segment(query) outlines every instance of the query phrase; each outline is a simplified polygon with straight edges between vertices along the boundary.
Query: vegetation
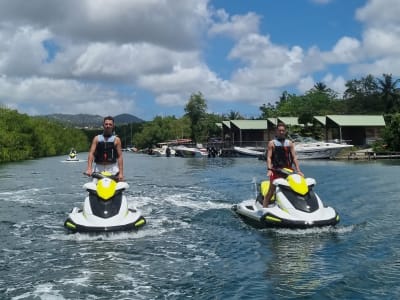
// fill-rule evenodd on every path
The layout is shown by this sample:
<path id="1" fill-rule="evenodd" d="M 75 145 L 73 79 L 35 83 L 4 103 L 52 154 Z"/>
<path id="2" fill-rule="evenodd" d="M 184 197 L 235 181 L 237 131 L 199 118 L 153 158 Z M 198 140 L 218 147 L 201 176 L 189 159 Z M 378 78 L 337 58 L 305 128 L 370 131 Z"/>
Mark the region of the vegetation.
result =
<path id="1" fill-rule="evenodd" d="M 297 95 L 283 92 L 278 101 L 273 104 L 269 103 L 260 107 L 261 114 L 256 119 L 264 119 L 285 116 L 298 116 L 300 123 L 306 125 L 301 128 L 302 134 L 319 138 L 323 131 L 319 125 L 309 126 L 313 121 L 313 116 L 322 116 L 332 114 L 383 114 L 387 124 L 382 141 L 378 142 L 374 147 L 379 150 L 400 151 L 400 93 L 397 87 L 400 79 L 393 79 L 392 74 L 383 74 L 382 78 L 376 78 L 371 75 L 358 79 L 349 80 L 342 98 L 334 91 L 321 82 L 316 83 L 313 88 L 303 95 Z M 91 140 L 101 129 L 82 130 L 63 125 L 57 121 L 46 118 L 31 117 L 6 108 L 0 108 L 0 134 L 2 138 L 0 142 L 0 162 L 13 161 L 65 154 L 74 146 L 78 151 L 87 151 Z M 185 113 L 180 119 L 173 116 L 162 117 L 158 116 L 149 122 L 134 123 L 117 125 L 116 132 L 121 138 L 123 147 L 129 147 L 133 145 L 139 148 L 150 148 L 161 142 L 185 138 L 190 138 L 195 142 L 204 142 L 213 137 L 220 137 L 220 129 L 216 125 L 224 120 L 245 119 L 239 112 L 231 111 L 227 114 L 221 115 L 207 113 L 207 103 L 202 93 L 198 92 L 191 95 L 184 109 Z"/>
<path id="2" fill-rule="evenodd" d="M 67 128 L 53 121 L 43 118 L 33 118 L 25 114 L 21 114 L 16 111 L 5 108 L 0 108 L 0 135 L 2 138 L 0 142 L 0 162 L 16 161 L 64 154 L 68 154 L 71 147 L 73 147 L 79 151 L 87 151 L 88 147 L 88 139 L 81 130 L 72 128 Z"/>

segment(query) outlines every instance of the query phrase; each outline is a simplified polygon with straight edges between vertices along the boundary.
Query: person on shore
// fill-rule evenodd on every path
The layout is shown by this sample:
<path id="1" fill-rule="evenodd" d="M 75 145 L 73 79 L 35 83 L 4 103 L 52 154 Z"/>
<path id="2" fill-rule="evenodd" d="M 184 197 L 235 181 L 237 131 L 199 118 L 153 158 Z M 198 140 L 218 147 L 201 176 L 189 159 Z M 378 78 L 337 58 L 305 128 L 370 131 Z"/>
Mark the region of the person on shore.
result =
<path id="1" fill-rule="evenodd" d="M 85 173 L 89 176 L 94 172 L 98 172 L 107 171 L 116 176 L 120 182 L 124 180 L 123 165 L 122 144 L 120 138 L 113 134 L 115 125 L 113 117 L 108 116 L 103 119 L 103 133 L 94 137 L 89 151 L 87 163 L 87 169 Z M 93 161 L 95 165 L 93 169 Z"/>
<path id="2" fill-rule="evenodd" d="M 287 131 L 285 123 L 278 123 L 276 130 L 276 134 L 275 138 L 268 142 L 267 153 L 267 175 L 270 180 L 269 189 L 263 200 L 263 207 L 268 207 L 272 197 L 275 192 L 276 188 L 273 182 L 275 179 L 285 177 L 278 169 L 287 168 L 293 170 L 300 175 L 304 176 L 299 167 L 298 161 L 293 142 L 286 138 Z"/>

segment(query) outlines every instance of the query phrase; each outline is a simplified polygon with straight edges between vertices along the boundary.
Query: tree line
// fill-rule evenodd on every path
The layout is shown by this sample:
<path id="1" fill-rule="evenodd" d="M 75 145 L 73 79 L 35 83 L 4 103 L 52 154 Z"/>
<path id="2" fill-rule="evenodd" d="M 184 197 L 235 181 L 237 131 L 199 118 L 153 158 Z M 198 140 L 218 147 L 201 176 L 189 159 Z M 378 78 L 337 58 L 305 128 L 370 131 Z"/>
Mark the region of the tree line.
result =
<path id="1" fill-rule="evenodd" d="M 88 138 L 82 130 L 72 128 L 68 128 L 63 125 L 45 118 L 35 117 L 31 117 L 25 114 L 19 114 L 16 110 L 0 107 L 0 163 L 5 162 L 25 160 L 57 155 L 68 154 L 72 147 L 79 151 L 87 151 L 88 147 Z"/>
<path id="2" fill-rule="evenodd" d="M 268 102 L 260 107 L 260 115 L 249 119 L 263 119 L 288 116 L 298 116 L 300 125 L 312 123 L 314 116 L 322 116 L 332 114 L 383 114 L 387 125 L 382 140 L 375 147 L 381 150 L 400 151 L 400 91 L 397 87 L 400 79 L 394 79 L 391 74 L 383 74 L 381 79 L 371 75 L 358 79 L 349 80 L 346 84 L 346 90 L 341 97 L 334 91 L 321 82 L 316 83 L 313 88 L 302 95 L 289 94 L 286 90 L 275 103 Z M 69 127 L 46 118 L 32 117 L 4 107 L 0 107 L 0 162 L 16 161 L 65 154 L 73 147 L 78 151 L 87 151 L 93 137 L 102 130 L 86 130 Z M 207 102 L 202 92 L 192 93 L 184 109 L 184 115 L 179 118 L 172 116 L 161 117 L 157 116 L 150 122 L 121 125 L 116 124 L 116 134 L 120 136 L 123 147 L 135 146 L 140 149 L 153 147 L 158 143 L 170 140 L 189 138 L 196 142 L 204 142 L 213 137 L 220 137 L 220 129 L 216 124 L 226 120 L 246 119 L 239 112 L 231 111 L 227 114 L 215 114 L 207 112 Z M 319 138 L 322 131 L 316 126 L 299 128 L 302 134 Z"/>
<path id="3" fill-rule="evenodd" d="M 260 107 L 260 115 L 249 119 L 263 119 L 290 116 L 297 116 L 300 124 L 313 124 L 313 116 L 323 116 L 331 114 L 383 114 L 387 125 L 384 133 L 383 140 L 377 143 L 374 147 L 394 151 L 400 151 L 400 135 L 397 128 L 400 128 L 400 91 L 397 87 L 400 79 L 394 79 L 391 74 L 383 74 L 381 79 L 370 75 L 357 79 L 347 81 L 345 85 L 346 89 L 342 96 L 321 82 L 316 83 L 312 88 L 301 96 L 284 91 L 276 102 L 268 101 Z M 239 112 L 231 111 L 227 114 L 221 115 L 207 113 L 207 103 L 201 91 L 191 95 L 184 109 L 185 113 L 183 117 L 177 118 L 173 116 L 165 117 L 156 116 L 153 121 L 145 123 L 140 130 L 131 137 L 135 145 L 139 148 L 150 148 L 160 142 L 181 138 L 190 138 L 195 142 L 205 142 L 212 137 L 220 137 L 220 130 L 216 124 L 225 120 L 231 120 L 246 119 Z M 319 139 L 324 131 L 318 126 L 304 126 L 296 129 L 305 136 L 312 136 Z"/>

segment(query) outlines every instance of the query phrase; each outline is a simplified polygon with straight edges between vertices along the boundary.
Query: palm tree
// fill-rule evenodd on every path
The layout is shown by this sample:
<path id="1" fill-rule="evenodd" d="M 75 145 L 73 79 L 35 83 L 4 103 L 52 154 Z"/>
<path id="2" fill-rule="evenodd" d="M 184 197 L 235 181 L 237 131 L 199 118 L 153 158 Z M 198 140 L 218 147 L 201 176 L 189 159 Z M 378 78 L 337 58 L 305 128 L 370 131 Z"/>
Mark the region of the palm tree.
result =
<path id="1" fill-rule="evenodd" d="M 313 89 L 316 91 L 326 93 L 328 89 L 326 84 L 325 84 L 322 82 L 317 82 L 316 84 L 315 82 Z"/>
<path id="2" fill-rule="evenodd" d="M 399 108 L 399 103 L 400 95 L 396 86 L 400 81 L 400 79 L 393 80 L 392 75 L 393 74 L 383 74 L 383 80 L 381 79 L 377 79 L 379 84 L 378 89 L 381 93 L 381 97 L 385 105 L 385 113 L 391 113 L 397 111 L 395 110 Z"/>
<path id="3" fill-rule="evenodd" d="M 239 112 L 231 110 L 227 116 L 228 120 L 241 120 L 245 118 L 239 113 Z"/>

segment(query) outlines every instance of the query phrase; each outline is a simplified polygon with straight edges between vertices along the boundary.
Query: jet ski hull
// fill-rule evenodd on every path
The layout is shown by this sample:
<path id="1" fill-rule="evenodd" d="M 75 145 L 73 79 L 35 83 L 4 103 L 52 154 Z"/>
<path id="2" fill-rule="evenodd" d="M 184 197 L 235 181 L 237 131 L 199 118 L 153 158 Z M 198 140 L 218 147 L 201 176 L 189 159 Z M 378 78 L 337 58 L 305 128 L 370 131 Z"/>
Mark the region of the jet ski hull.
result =
<path id="1" fill-rule="evenodd" d="M 84 198 L 83 208 L 74 207 L 70 213 L 64 223 L 64 227 L 73 233 L 80 232 L 103 232 L 132 231 L 138 229 L 146 224 L 146 220 L 142 215 L 140 210 L 129 208 L 126 196 L 122 192 L 130 186 L 125 182 L 117 182 L 107 173 L 93 173 L 91 176 L 97 180 L 84 184 L 84 188 L 88 191 L 88 195 Z"/>
<path id="2" fill-rule="evenodd" d="M 324 205 L 319 197 L 313 190 L 316 183 L 314 179 L 310 178 L 304 178 L 296 174 L 286 180 L 283 178 L 276 179 L 273 184 L 276 186 L 276 191 L 272 200 L 272 204 L 265 208 L 262 206 L 263 195 L 266 195 L 269 189 L 269 181 L 263 181 L 260 185 L 259 192 L 256 200 L 246 200 L 233 206 L 231 209 L 247 222 L 259 228 L 275 227 L 286 228 L 296 228 L 303 229 L 315 227 L 332 226 L 336 225 L 340 220 L 338 213 L 332 207 L 328 207 Z"/>
<path id="3" fill-rule="evenodd" d="M 130 209 L 127 215 L 122 219 L 115 217 L 109 220 L 100 218 L 93 216 L 87 218 L 81 209 L 75 207 L 69 215 L 68 219 L 64 222 L 64 226 L 69 230 L 74 233 L 79 232 L 106 232 L 129 231 L 135 231 L 146 224 L 146 220 L 138 211 Z"/>
<path id="4" fill-rule="evenodd" d="M 267 208 L 263 208 L 262 205 L 253 200 L 248 200 L 239 204 L 232 206 L 232 210 L 236 213 L 247 223 L 258 228 L 292 228 L 305 229 L 314 227 L 335 226 L 340 220 L 338 213 L 332 207 L 324 207 L 320 210 L 312 214 L 302 214 L 304 215 L 295 217 L 280 209 L 277 204 L 271 205 Z"/>

